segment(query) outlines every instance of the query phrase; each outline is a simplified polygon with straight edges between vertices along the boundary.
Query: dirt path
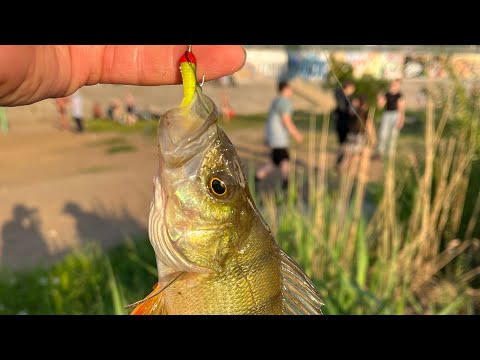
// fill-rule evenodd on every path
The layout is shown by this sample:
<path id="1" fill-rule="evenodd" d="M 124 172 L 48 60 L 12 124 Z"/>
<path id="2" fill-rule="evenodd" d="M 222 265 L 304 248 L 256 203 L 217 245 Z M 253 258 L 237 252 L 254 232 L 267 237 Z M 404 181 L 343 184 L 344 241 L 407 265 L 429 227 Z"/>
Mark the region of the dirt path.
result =
<path id="1" fill-rule="evenodd" d="M 156 148 L 153 139 L 143 136 L 129 135 L 126 141 L 137 148 L 136 152 L 108 154 L 109 142 L 121 139 L 118 135 L 107 134 L 97 135 L 93 134 L 77 135 L 53 130 L 49 132 L 12 134 L 0 140 L 0 257 L 0 264 L 16 268 L 50 262 L 82 241 L 94 240 L 108 246 L 124 239 L 126 234 L 145 233 L 145 229 L 152 189 L 152 180 L 156 165 Z"/>

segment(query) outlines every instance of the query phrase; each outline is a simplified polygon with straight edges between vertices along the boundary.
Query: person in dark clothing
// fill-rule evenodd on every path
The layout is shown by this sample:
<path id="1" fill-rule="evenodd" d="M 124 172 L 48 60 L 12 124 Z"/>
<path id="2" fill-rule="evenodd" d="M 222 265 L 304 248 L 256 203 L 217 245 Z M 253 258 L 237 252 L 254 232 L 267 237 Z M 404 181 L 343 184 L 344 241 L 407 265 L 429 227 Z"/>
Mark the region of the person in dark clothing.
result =
<path id="1" fill-rule="evenodd" d="M 396 140 L 400 130 L 404 127 L 405 109 L 405 102 L 402 94 L 400 91 L 400 80 L 393 80 L 388 91 L 386 94 L 378 96 L 378 107 L 381 108 L 385 107 L 385 111 L 382 117 L 379 133 L 378 153 L 382 156 L 391 150 L 395 151 Z"/>
<path id="2" fill-rule="evenodd" d="M 137 119 L 135 111 L 135 103 L 133 95 L 129 93 L 126 98 L 126 122 L 129 126 L 135 123 Z"/>
<path id="3" fill-rule="evenodd" d="M 344 155 L 344 148 L 347 138 L 349 131 L 351 121 L 351 117 L 354 113 L 353 109 L 351 105 L 350 98 L 353 94 L 355 90 L 355 85 L 352 81 L 348 80 L 343 83 L 343 86 L 336 89 L 335 91 L 336 107 L 334 111 L 334 116 L 339 143 L 339 146 L 337 154 L 337 167 L 343 159 Z"/>
<path id="4" fill-rule="evenodd" d="M 367 102 L 367 99 L 365 95 L 361 95 L 356 99 L 351 102 L 354 106 L 356 113 L 351 115 L 351 124 L 350 129 L 351 133 L 356 134 L 360 134 L 365 133 L 368 117 L 369 106 Z"/>
<path id="5" fill-rule="evenodd" d="M 351 119 L 347 141 L 350 150 L 356 153 L 361 152 L 366 145 L 373 146 L 376 142 L 376 137 L 375 128 L 369 116 L 369 110 L 370 106 L 365 95 L 361 95 L 351 101 L 356 113 L 351 114 Z"/>

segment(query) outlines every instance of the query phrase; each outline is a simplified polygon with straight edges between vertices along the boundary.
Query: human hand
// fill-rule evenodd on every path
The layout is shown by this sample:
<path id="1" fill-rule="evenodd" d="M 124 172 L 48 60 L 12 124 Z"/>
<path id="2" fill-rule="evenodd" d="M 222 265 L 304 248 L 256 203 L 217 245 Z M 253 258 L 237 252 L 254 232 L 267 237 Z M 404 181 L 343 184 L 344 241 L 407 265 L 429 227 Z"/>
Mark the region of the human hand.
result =
<path id="1" fill-rule="evenodd" d="M 303 141 L 304 137 L 302 133 L 298 132 L 295 136 L 295 139 L 297 143 L 301 144 Z"/>
<path id="2" fill-rule="evenodd" d="M 82 86 L 100 84 L 155 85 L 180 84 L 179 60 L 182 54 L 187 50 L 187 46 L 177 45 L 123 45 L 119 46 L 107 45 L 75 45 L 71 46 L 63 45 L 34 46 L 26 45 L 18 46 L 6 45 L 0 47 L 0 106 L 14 106 L 30 104 L 48 98 L 68 97 Z M 232 74 L 243 66 L 246 56 L 240 45 L 193 45 L 193 51 L 197 59 L 197 74 L 200 79 L 204 73 L 206 81 Z"/>
<path id="3" fill-rule="evenodd" d="M 403 118 L 399 118 L 398 122 L 397 123 L 397 127 L 400 131 L 404 126 L 404 120 Z"/>

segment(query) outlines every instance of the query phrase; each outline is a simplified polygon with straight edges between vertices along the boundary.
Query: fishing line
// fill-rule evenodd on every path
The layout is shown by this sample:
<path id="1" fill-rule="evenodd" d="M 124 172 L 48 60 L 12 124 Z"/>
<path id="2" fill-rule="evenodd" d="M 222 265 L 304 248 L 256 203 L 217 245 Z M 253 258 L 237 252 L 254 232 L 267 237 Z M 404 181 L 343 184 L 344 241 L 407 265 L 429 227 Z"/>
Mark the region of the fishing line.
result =
<path id="1" fill-rule="evenodd" d="M 331 62 L 329 58 L 326 54 L 325 50 L 322 50 L 324 56 L 336 81 L 337 81 L 350 106 L 356 116 L 360 121 L 362 124 L 362 126 L 365 126 L 363 119 L 359 116 L 354 107 L 347 96 L 344 91 L 343 86 L 335 73 Z"/>
<path id="2" fill-rule="evenodd" d="M 126 306 L 125 309 L 132 308 L 130 307 L 136 306 L 145 302 L 153 298 L 158 295 L 168 287 L 178 280 L 178 278 L 182 275 L 186 273 L 184 272 L 182 272 L 178 275 L 165 286 L 158 291 L 149 296 L 144 299 L 138 301 L 132 304 Z"/>

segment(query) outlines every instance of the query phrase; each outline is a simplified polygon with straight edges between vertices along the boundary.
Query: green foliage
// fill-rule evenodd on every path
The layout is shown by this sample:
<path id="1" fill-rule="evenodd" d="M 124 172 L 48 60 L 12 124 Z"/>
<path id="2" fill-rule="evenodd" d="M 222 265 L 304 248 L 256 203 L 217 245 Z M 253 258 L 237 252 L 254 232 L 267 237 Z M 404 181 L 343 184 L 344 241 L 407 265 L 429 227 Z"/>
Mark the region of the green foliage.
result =
<path id="1" fill-rule="evenodd" d="M 347 80 L 353 80 L 354 76 L 353 75 L 353 68 L 351 64 L 345 62 L 337 61 L 334 57 L 330 57 L 330 66 L 329 71 L 326 78 L 326 86 L 333 88 L 339 86 L 338 82 L 342 83 Z"/>
<path id="2" fill-rule="evenodd" d="M 0 272 L 0 314 L 125 314 L 129 312 L 124 308 L 128 304 L 144 298 L 156 281 L 155 259 L 149 241 L 137 239 L 114 249 L 106 253 L 95 244 L 90 244 L 72 253 L 51 268 L 40 268 L 17 272 L 5 270 Z"/>
<path id="3" fill-rule="evenodd" d="M 156 135 L 157 127 L 157 121 L 145 120 L 138 120 L 135 124 L 129 125 L 121 124 L 117 122 L 112 120 L 100 119 L 89 119 L 86 123 L 86 130 L 89 132 L 109 132 L 132 133 L 141 133 L 152 136 Z"/>
<path id="4" fill-rule="evenodd" d="M 115 145 L 108 148 L 106 151 L 109 154 L 113 154 L 127 152 L 132 152 L 136 151 L 136 147 L 130 144 L 118 144 L 120 145 Z"/>
<path id="5" fill-rule="evenodd" d="M 367 97 L 368 103 L 375 106 L 377 99 L 377 95 L 382 92 L 387 90 L 389 82 L 388 80 L 378 79 L 370 75 L 364 75 L 360 78 L 354 78 L 353 69 L 352 65 L 347 63 L 336 60 L 332 57 L 330 59 L 330 68 L 326 78 L 326 87 L 334 88 L 339 86 L 338 81 L 342 83 L 347 80 L 352 80 L 355 84 L 356 88 L 354 96 L 358 96 L 363 95 Z"/>

